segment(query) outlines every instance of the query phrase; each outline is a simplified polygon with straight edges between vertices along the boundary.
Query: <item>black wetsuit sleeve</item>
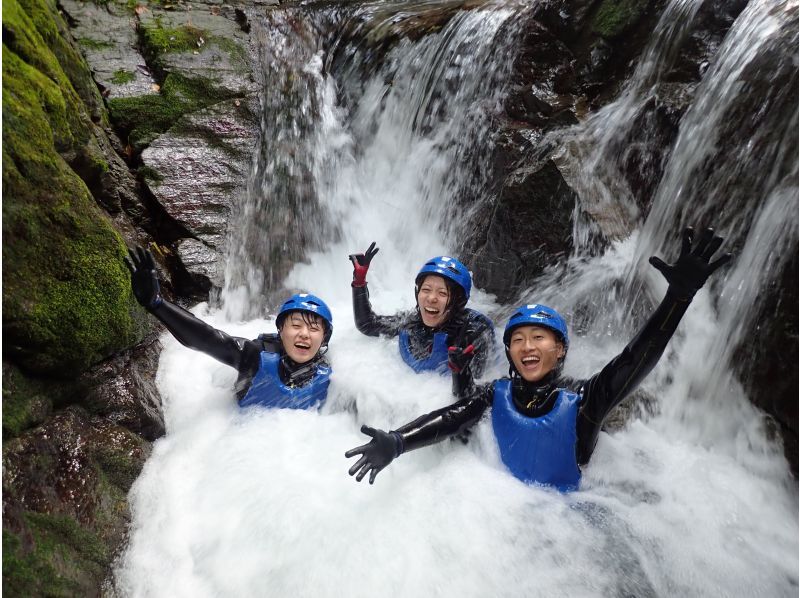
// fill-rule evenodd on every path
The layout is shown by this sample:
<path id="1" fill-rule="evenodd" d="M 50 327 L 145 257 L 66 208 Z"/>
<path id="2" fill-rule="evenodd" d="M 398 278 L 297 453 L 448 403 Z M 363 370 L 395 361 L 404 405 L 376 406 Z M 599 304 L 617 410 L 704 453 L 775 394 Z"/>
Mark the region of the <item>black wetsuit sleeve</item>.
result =
<path id="1" fill-rule="evenodd" d="M 405 319 L 402 315 L 392 316 L 381 316 L 377 315 L 373 312 L 369 298 L 369 292 L 366 285 L 362 287 L 352 287 L 353 308 L 355 324 L 358 330 L 362 333 L 368 336 L 374 336 L 385 335 L 391 337 L 398 336 Z"/>
<path id="2" fill-rule="evenodd" d="M 448 438 L 462 433 L 479 421 L 491 402 L 492 396 L 492 385 L 485 387 L 476 388 L 471 396 L 464 398 L 449 406 L 432 412 L 422 416 L 409 423 L 393 431 L 402 435 L 403 445 L 403 453 L 412 450 L 440 442 Z"/>
<path id="3" fill-rule="evenodd" d="M 163 301 L 159 306 L 151 310 L 152 314 L 158 318 L 179 342 L 185 346 L 202 352 L 242 372 L 253 373 L 258 367 L 258 361 L 261 348 L 258 342 L 238 337 L 233 337 L 207 324 L 186 310 L 167 301 Z"/>
<path id="4" fill-rule="evenodd" d="M 577 422 L 577 432 L 578 438 L 577 455 L 579 464 L 587 463 L 595 447 L 602 424 L 609 412 L 631 393 L 652 370 L 662 356 L 667 345 L 689 305 L 689 301 L 681 301 L 668 292 L 664 299 L 654 312 L 640 331 L 624 350 L 600 371 L 582 384 L 582 403 Z"/>

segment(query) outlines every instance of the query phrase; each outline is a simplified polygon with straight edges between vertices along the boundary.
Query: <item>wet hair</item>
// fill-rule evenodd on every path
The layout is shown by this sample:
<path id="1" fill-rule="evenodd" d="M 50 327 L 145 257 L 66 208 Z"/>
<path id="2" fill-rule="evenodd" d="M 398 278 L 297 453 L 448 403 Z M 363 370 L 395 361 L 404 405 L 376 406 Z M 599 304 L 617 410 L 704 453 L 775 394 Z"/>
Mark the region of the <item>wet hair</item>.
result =
<path id="1" fill-rule="evenodd" d="M 434 273 L 421 273 L 415 280 L 415 300 L 417 300 L 417 310 L 419 310 L 418 297 L 423 281 L 430 276 L 435 276 L 444 281 L 449 294 L 448 300 L 444 309 L 450 311 L 448 318 L 460 312 L 465 308 L 467 301 L 464 291 L 461 286 L 445 277 Z"/>
<path id="2" fill-rule="evenodd" d="M 298 314 L 308 326 L 319 326 L 321 325 L 325 333 L 323 340 L 323 345 L 327 344 L 331 334 L 328 324 L 324 318 L 315 313 L 303 310 L 294 310 L 283 313 L 276 321 L 277 330 L 281 331 L 287 317 L 293 314 Z"/>

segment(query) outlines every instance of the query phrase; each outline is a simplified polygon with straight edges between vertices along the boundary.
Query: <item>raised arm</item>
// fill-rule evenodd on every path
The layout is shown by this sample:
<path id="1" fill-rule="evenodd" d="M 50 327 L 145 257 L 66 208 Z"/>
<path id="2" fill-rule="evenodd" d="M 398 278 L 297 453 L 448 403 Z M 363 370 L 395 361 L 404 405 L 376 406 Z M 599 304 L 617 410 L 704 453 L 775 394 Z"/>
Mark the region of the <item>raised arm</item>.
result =
<path id="1" fill-rule="evenodd" d="M 129 250 L 130 258 L 126 258 L 125 262 L 131 274 L 131 282 L 134 295 L 139 303 L 160 320 L 180 343 L 190 348 L 201 351 L 225 364 L 241 370 L 244 352 L 251 342 L 243 338 L 233 337 L 220 330 L 212 327 L 182 308 L 163 299 L 160 293 L 160 287 L 153 257 L 148 250 L 138 247 L 134 250 Z"/>
<path id="2" fill-rule="evenodd" d="M 684 231 L 681 254 L 674 264 L 667 264 L 655 256 L 650 258 L 650 263 L 662 273 L 669 284 L 665 297 L 633 340 L 597 374 L 585 382 L 582 388 L 583 402 L 578 418 L 578 461 L 582 464 L 588 462 L 595 445 L 603 422 L 609 412 L 634 390 L 657 364 L 696 292 L 703 286 L 710 275 L 731 259 L 731 254 L 725 254 L 715 261 L 710 261 L 712 256 L 719 248 L 723 240 L 710 227 L 701 233 L 697 242 L 693 244 L 694 229 L 688 228 Z"/>
<path id="3" fill-rule="evenodd" d="M 374 313 L 371 306 L 366 280 L 366 276 L 372 259 L 379 250 L 373 241 L 365 253 L 352 254 L 348 257 L 353 264 L 352 298 L 355 323 L 358 330 L 368 336 L 378 336 L 382 334 L 389 336 L 397 336 L 403 323 L 404 318 L 400 316 L 380 316 Z"/>

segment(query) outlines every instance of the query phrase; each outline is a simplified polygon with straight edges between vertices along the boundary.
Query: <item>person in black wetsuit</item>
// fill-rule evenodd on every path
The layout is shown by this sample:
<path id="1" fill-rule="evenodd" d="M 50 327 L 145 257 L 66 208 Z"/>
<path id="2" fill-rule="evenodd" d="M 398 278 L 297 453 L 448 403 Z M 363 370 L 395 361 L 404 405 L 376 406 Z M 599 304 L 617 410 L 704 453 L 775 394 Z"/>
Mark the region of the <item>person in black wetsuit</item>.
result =
<path id="1" fill-rule="evenodd" d="M 240 407 L 256 404 L 270 407 L 305 408 L 319 405 L 326 399 L 331 369 L 324 358 L 332 332 L 332 315 L 326 304 L 316 296 L 304 293 L 294 295 L 281 306 L 276 319 L 278 333 L 263 334 L 252 340 L 232 336 L 207 324 L 182 308 L 162 299 L 153 255 L 148 250 L 139 247 L 129 251 L 130 258 L 124 261 L 130 271 L 133 293 L 139 303 L 160 320 L 179 342 L 185 346 L 202 352 L 239 371 L 235 391 Z"/>
<path id="2" fill-rule="evenodd" d="M 453 395 L 462 396 L 473 377 L 480 377 L 484 370 L 491 350 L 494 346 L 494 325 L 485 315 L 466 307 L 472 285 L 470 272 L 460 261 L 448 256 L 434 257 L 427 261 L 420 270 L 415 280 L 416 309 L 392 316 L 378 316 L 372 310 L 366 280 L 366 275 L 372 259 L 379 250 L 373 242 L 364 254 L 353 254 L 349 256 L 354 268 L 352 285 L 353 310 L 357 329 L 365 335 L 399 337 L 400 352 L 404 361 L 417 372 L 431 370 L 446 374 L 448 367 L 453 373 Z"/>
<path id="3" fill-rule="evenodd" d="M 369 482 L 373 483 L 377 474 L 401 453 L 435 443 L 467 429 L 480 419 L 488 407 L 492 406 L 492 422 L 502 460 L 515 476 L 526 482 L 552 486 L 564 491 L 577 489 L 580 479 L 580 467 L 588 462 L 594 450 L 602 425 L 609 412 L 631 393 L 658 362 L 693 297 L 715 270 L 731 259 L 730 253 L 710 262 L 723 240 L 710 228 L 701 233 L 697 242 L 693 244 L 693 229 L 684 230 L 681 254 L 671 266 L 654 256 L 649 260 L 665 277 L 669 286 L 665 297 L 633 340 L 598 373 L 585 380 L 576 380 L 561 374 L 569 343 L 566 323 L 554 309 L 535 304 L 522 306 L 513 313 L 505 329 L 503 340 L 510 365 L 510 376 L 473 389 L 467 396 L 450 406 L 430 413 L 390 432 L 363 426 L 362 432 L 373 438 L 370 442 L 346 452 L 345 457 L 362 456 L 349 471 L 359 482 L 370 472 Z"/>

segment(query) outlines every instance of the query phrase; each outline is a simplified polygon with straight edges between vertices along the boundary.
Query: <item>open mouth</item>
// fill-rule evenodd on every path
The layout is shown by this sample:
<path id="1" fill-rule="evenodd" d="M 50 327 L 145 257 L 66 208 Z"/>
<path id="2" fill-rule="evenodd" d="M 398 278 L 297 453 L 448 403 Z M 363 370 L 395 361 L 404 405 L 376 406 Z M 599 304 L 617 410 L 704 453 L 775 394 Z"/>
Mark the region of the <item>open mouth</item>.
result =
<path id="1" fill-rule="evenodd" d="M 521 363 L 522 361 L 523 366 L 529 367 L 533 367 L 537 365 L 541 360 L 539 356 L 532 355 L 528 356 L 522 358 Z"/>
<path id="2" fill-rule="evenodd" d="M 302 350 L 310 350 L 311 347 L 310 344 L 305 343 L 301 342 L 298 342 L 294 343 L 294 347 L 295 347 Z"/>
<path id="3" fill-rule="evenodd" d="M 439 315 L 440 311 L 439 309 L 427 307 L 424 307 L 424 311 L 429 315 Z"/>

